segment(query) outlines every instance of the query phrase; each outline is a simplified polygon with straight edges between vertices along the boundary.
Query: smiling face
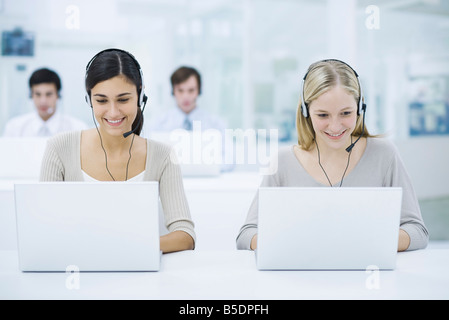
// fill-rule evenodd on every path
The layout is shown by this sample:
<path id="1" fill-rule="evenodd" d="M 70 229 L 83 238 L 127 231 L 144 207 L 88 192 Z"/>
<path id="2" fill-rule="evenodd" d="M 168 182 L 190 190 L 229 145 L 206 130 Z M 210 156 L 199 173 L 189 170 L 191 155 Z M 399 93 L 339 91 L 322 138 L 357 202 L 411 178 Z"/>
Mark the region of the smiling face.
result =
<path id="1" fill-rule="evenodd" d="M 124 132 L 130 131 L 133 123 L 137 115 L 138 101 L 137 87 L 124 76 L 117 76 L 108 80 L 100 82 L 93 87 L 91 91 L 91 99 L 95 117 L 99 124 L 101 132 L 116 136 L 123 135 Z"/>
<path id="2" fill-rule="evenodd" d="M 353 95 L 350 94 L 341 87 L 337 85 L 314 100 L 310 104 L 309 110 L 313 127 L 314 128 L 316 140 L 319 145 L 325 145 L 333 149 L 340 149 L 345 148 L 350 144 L 351 135 L 355 128 L 357 119 L 357 104 Z"/>

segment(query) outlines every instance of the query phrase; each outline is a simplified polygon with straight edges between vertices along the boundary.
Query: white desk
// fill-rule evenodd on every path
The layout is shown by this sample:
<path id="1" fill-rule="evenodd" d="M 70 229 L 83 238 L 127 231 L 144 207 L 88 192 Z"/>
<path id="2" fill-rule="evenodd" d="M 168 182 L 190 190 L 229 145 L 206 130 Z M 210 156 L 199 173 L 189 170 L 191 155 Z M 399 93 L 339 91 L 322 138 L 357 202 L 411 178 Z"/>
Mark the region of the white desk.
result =
<path id="1" fill-rule="evenodd" d="M 249 251 L 187 251 L 163 255 L 160 272 L 152 273 L 79 273 L 79 289 L 67 289 L 66 284 L 67 278 L 74 275 L 67 273 L 23 273 L 18 271 L 17 251 L 0 251 L 0 299 L 123 299 L 198 300 L 222 300 L 309 299 L 449 299 L 449 249 L 427 249 L 411 252 L 398 253 L 396 271 L 381 271 L 377 274 L 378 288 L 367 288 L 367 282 L 374 274 L 363 271 L 257 271 L 254 253 Z"/>
<path id="2" fill-rule="evenodd" d="M 248 210 L 262 179 L 258 172 L 232 172 L 209 178 L 183 178 L 185 190 L 197 236 L 196 250 L 234 250 L 236 246 L 235 240 L 238 233 L 245 220 Z M 14 196 L 14 180 L 0 180 L 0 250 L 17 250 Z M 26 182 L 32 182 L 32 180 L 16 180 Z"/>

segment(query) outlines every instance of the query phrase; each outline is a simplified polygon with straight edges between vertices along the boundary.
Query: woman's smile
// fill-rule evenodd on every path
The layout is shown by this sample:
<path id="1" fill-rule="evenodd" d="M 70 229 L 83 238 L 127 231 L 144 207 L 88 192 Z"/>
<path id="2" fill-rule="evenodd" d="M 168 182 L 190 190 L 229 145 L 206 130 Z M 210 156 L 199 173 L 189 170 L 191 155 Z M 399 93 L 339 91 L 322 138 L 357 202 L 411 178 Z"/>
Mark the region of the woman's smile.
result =
<path id="1" fill-rule="evenodd" d="M 107 123 L 111 126 L 116 127 L 120 126 L 124 121 L 125 120 L 125 116 L 124 118 L 118 119 L 116 120 L 104 118 Z"/>

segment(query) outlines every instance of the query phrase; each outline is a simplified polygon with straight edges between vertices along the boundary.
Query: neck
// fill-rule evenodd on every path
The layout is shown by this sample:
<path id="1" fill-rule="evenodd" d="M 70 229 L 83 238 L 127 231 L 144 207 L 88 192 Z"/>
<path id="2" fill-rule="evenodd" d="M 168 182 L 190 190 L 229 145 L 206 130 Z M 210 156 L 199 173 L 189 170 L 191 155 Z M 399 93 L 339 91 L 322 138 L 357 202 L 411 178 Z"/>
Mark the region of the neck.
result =
<path id="1" fill-rule="evenodd" d="M 351 135 L 351 138 L 346 142 L 342 148 L 332 148 L 330 147 L 325 143 L 319 140 L 315 140 L 315 142 L 312 150 L 316 153 L 318 152 L 317 148 L 318 146 L 319 150 L 322 160 L 331 159 L 335 160 L 336 159 L 347 159 L 348 153 L 346 149 L 354 140 Z"/>
<path id="2" fill-rule="evenodd" d="M 352 151 L 348 152 L 347 152 L 346 148 L 342 150 L 347 154 L 344 156 L 342 155 L 342 151 L 341 149 L 332 149 L 330 153 L 329 150 L 331 148 L 325 148 L 327 151 L 326 157 L 329 162 L 329 167 L 333 167 L 341 161 L 338 160 L 343 159 L 343 157 L 347 157 L 347 161 L 346 166 L 342 175 L 339 186 L 341 187 L 350 162 L 350 158 Z M 323 166 L 321 159 L 322 155 L 317 142 L 315 139 L 315 147 L 318 158 L 318 163 L 320 167 L 325 175 L 330 187 L 334 187 L 326 171 Z M 352 142 L 352 135 L 351 137 L 351 144 Z"/>
<path id="3" fill-rule="evenodd" d="M 178 106 L 178 107 L 185 115 L 189 115 L 191 113 L 196 109 L 196 104 L 193 108 L 187 111 L 186 111 L 182 109 Z"/>
<path id="4" fill-rule="evenodd" d="M 113 156 L 115 155 L 119 155 L 124 153 L 128 153 L 134 134 L 132 134 L 125 139 L 122 134 L 115 136 L 109 135 L 103 131 L 99 127 L 99 133 L 98 140 L 101 138 L 102 141 L 98 141 L 104 145 L 103 146 L 109 155 Z"/>
<path id="5" fill-rule="evenodd" d="M 52 117 L 53 113 L 49 114 L 43 114 L 45 115 L 39 114 L 39 116 L 45 123 L 47 121 Z"/>

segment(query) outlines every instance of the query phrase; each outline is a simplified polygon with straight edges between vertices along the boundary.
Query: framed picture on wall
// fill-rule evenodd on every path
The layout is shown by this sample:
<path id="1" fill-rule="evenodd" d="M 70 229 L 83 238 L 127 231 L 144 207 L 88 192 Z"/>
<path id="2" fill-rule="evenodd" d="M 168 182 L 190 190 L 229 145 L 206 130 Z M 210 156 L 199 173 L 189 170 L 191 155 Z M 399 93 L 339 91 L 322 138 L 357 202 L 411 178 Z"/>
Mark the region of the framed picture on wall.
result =
<path id="1" fill-rule="evenodd" d="M 449 77 L 437 76 L 439 77 L 427 77 L 415 78 L 410 80 L 410 88 L 409 93 L 410 97 L 409 104 L 409 132 L 410 136 L 437 135 L 449 135 Z"/>
<path id="2" fill-rule="evenodd" d="M 21 56 L 30 57 L 34 56 L 34 46 L 35 38 L 34 33 L 30 32 L 24 32 L 22 29 L 18 28 L 11 31 L 2 31 L 2 56 Z"/>

